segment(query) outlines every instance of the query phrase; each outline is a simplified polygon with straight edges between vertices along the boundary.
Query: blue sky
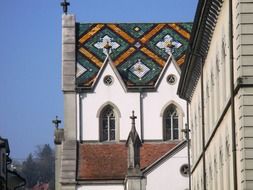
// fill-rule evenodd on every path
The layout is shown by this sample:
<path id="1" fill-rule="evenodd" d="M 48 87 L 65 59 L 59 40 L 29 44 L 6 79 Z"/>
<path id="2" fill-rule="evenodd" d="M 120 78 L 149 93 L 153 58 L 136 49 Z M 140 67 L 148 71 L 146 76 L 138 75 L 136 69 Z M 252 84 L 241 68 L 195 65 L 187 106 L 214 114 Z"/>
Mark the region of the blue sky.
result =
<path id="1" fill-rule="evenodd" d="M 9 0 L 1 2 L 0 21 L 0 72 L 0 135 L 4 138 L 8 138 L 11 150 L 11 157 L 21 161 L 26 158 L 29 153 L 34 151 L 37 145 L 49 143 L 53 146 L 53 126 L 51 122 L 57 114 L 63 121 L 63 98 L 61 90 L 61 19 L 62 9 L 60 6 L 60 0 Z M 197 4 L 197 0 L 130 0 L 126 1 L 120 0 L 70 0 L 69 12 L 75 14 L 78 22 L 189 22 L 193 21 Z"/>

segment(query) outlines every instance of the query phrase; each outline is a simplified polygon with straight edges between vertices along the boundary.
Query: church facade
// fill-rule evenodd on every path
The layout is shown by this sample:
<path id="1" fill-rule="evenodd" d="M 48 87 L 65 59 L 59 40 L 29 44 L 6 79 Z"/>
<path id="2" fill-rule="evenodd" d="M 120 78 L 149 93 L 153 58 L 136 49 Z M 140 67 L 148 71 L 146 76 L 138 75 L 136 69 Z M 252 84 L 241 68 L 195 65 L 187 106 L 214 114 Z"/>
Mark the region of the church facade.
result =
<path id="1" fill-rule="evenodd" d="M 206 1 L 199 1 L 192 32 L 192 37 L 190 41 L 191 47 L 189 52 L 186 57 L 185 69 L 181 76 L 178 92 L 181 97 L 188 101 L 189 105 L 189 123 L 191 127 L 191 147 L 192 159 L 191 168 L 192 190 L 246 190 L 253 189 L 253 175 L 252 171 L 253 167 L 252 162 L 253 158 L 252 145 L 252 125 L 253 79 L 252 81 L 253 41 L 253 0 L 208 0 Z"/>
<path id="2" fill-rule="evenodd" d="M 56 129 L 55 133 L 56 153 L 56 189 L 72 190 L 96 190 L 105 189 L 126 190 L 177 189 L 188 189 L 188 167 L 187 144 L 184 133 L 180 131 L 185 128 L 186 121 L 186 102 L 177 96 L 177 89 L 181 74 L 181 68 L 183 64 L 192 26 L 191 23 L 102 23 L 77 23 L 73 14 L 63 14 L 62 19 L 62 88 L 64 96 L 64 129 Z"/>

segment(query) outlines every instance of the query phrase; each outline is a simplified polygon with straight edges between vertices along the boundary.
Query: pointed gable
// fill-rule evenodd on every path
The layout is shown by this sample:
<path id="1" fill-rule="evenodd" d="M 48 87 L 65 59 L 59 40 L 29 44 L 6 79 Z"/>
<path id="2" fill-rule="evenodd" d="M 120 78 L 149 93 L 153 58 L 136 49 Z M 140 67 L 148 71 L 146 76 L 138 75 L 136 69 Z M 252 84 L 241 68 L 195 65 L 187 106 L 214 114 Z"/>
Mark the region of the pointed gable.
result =
<path id="1" fill-rule="evenodd" d="M 114 78 L 118 80 L 114 82 L 120 81 L 119 82 L 120 84 L 125 91 L 126 91 L 126 87 L 119 73 L 118 72 L 118 71 L 113 64 L 111 59 L 110 56 L 107 56 L 99 72 L 95 78 L 93 84 L 92 83 L 92 88 L 95 88 L 98 83 L 99 83 L 100 79 L 105 77 L 105 75 L 113 75 L 113 79 Z"/>

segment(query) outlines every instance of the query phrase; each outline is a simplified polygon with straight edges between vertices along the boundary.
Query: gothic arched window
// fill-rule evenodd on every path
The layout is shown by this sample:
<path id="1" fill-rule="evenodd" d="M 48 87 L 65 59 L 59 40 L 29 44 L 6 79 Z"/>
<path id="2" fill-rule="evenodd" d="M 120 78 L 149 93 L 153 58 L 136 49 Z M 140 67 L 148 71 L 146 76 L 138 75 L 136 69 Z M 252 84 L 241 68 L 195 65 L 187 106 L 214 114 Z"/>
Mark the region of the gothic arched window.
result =
<path id="1" fill-rule="evenodd" d="M 116 126 L 116 119 L 114 110 L 112 106 L 108 105 L 102 111 L 100 117 L 100 140 L 103 141 L 114 141 L 116 138 L 116 132 L 115 134 Z"/>
<path id="2" fill-rule="evenodd" d="M 179 125 L 178 119 L 178 115 L 176 107 L 173 103 L 166 108 L 163 118 L 164 122 L 164 140 L 174 140 L 179 139 L 179 129 L 178 125 Z"/>

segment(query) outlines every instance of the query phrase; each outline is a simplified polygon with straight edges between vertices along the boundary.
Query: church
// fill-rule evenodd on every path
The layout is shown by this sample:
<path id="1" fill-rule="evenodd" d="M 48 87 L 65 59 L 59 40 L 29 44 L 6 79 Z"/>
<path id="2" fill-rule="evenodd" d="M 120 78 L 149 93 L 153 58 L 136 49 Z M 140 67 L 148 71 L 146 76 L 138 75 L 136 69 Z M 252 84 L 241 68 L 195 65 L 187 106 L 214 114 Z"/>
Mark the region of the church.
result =
<path id="1" fill-rule="evenodd" d="M 200 0 L 193 23 L 85 23 L 77 22 L 74 15 L 67 13 L 67 1 L 62 2 L 64 13 L 62 17 L 62 88 L 64 96 L 64 128 L 56 128 L 55 133 L 56 155 L 56 190 L 98 190 L 102 189 L 129 190 L 179 189 L 206 190 L 253 190 L 253 117 L 253 69 L 252 65 L 253 55 L 253 0 Z"/>
<path id="2" fill-rule="evenodd" d="M 177 89 L 181 74 L 181 69 L 184 64 L 192 27 L 192 23 L 88 23 L 76 22 L 75 15 L 67 13 L 66 1 L 62 3 L 64 10 L 62 17 L 62 89 L 64 97 L 64 128 L 55 128 L 56 160 L 56 190 L 104 190 L 108 189 L 115 190 L 141 190 L 162 189 L 186 190 L 189 186 L 189 170 L 187 140 L 184 132 L 187 119 L 186 101 L 177 96 Z"/>

